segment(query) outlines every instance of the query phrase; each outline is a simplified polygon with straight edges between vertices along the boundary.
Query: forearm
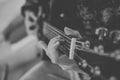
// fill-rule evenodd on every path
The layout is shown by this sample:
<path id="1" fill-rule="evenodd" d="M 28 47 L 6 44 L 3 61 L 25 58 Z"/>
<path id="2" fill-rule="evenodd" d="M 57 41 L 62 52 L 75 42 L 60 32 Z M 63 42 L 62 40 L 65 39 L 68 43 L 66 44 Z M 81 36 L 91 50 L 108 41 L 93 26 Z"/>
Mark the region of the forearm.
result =
<path id="1" fill-rule="evenodd" d="M 11 67 L 9 68 L 14 68 L 20 65 L 35 59 L 37 58 L 37 51 L 38 53 L 37 49 L 37 45 L 36 47 L 37 43 L 37 40 L 36 39 L 31 37 L 32 38 L 28 37 L 29 38 L 25 39 L 22 41 L 14 45 L 12 45 L 12 49 L 10 45 L 9 48 L 5 49 L 7 48 L 3 48 L 1 54 L 3 54 L 0 58 L 0 64 L 7 64 Z"/>

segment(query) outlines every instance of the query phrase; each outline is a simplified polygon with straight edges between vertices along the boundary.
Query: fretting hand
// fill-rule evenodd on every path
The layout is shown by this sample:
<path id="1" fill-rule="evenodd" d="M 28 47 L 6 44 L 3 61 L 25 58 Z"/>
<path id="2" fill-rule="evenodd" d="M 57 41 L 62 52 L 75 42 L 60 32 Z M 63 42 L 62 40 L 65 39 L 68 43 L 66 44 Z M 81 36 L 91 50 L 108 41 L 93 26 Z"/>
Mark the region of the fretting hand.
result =
<path id="1" fill-rule="evenodd" d="M 61 44 L 61 43 L 65 41 L 59 36 L 56 36 L 58 37 L 53 37 L 55 38 L 51 39 L 48 45 L 46 50 L 48 51 L 46 51 L 48 56 L 51 60 L 52 62 L 59 65 L 65 70 L 73 70 L 78 72 L 82 72 L 78 67 L 74 60 L 69 59 L 66 55 L 61 55 L 58 50 L 58 48 Z M 65 27 L 64 30 L 65 34 L 78 38 L 82 38 L 81 37 L 78 31 L 73 30 L 69 28 Z"/>

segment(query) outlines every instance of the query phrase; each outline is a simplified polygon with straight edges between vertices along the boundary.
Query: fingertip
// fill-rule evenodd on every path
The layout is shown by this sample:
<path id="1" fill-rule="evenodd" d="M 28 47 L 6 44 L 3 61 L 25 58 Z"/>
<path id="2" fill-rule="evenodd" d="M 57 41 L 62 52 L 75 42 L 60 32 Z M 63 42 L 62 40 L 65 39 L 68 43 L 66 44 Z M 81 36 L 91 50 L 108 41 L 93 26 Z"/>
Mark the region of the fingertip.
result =
<path id="1" fill-rule="evenodd" d="M 57 45 L 59 45 L 61 43 L 57 41 L 56 44 Z"/>
<path id="2" fill-rule="evenodd" d="M 55 48 L 59 48 L 58 47 L 60 44 L 60 42 L 56 42 L 55 46 L 54 44 Z"/>
<path id="3" fill-rule="evenodd" d="M 38 43 L 38 47 L 40 47 L 41 48 L 42 47 L 45 51 L 47 47 L 47 44 L 43 41 L 39 41 Z"/>
<path id="4" fill-rule="evenodd" d="M 57 36 L 52 39 L 57 39 L 61 37 L 60 35 Z"/>
<path id="5" fill-rule="evenodd" d="M 60 38 L 62 36 L 59 35 L 56 37 Z"/>

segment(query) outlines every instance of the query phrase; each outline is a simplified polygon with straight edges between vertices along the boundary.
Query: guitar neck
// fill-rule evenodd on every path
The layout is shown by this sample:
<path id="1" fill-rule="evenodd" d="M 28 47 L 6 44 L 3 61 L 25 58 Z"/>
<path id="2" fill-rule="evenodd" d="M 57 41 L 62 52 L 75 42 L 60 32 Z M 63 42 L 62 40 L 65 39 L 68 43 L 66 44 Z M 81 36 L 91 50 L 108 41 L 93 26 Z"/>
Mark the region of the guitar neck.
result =
<path id="1" fill-rule="evenodd" d="M 59 47 L 59 50 L 63 53 L 68 55 L 70 47 L 70 44 L 71 38 L 64 34 L 64 32 L 54 27 L 48 23 L 46 22 L 44 22 L 43 29 L 43 35 L 49 40 L 59 35 L 60 36 L 64 39 L 66 40 L 65 44 Z"/>
<path id="2" fill-rule="evenodd" d="M 65 41 L 65 45 L 64 43 L 63 45 L 59 47 L 59 51 L 67 55 L 68 57 L 69 55 L 71 42 L 71 38 L 69 36 L 65 35 L 63 31 L 60 30 L 46 22 L 44 22 L 43 27 L 43 35 L 50 40 L 51 39 L 59 35 L 64 39 L 65 39 L 66 43 Z M 82 52 L 81 51 L 84 53 L 88 54 L 91 53 L 89 54 L 93 53 L 99 56 L 101 56 L 96 53 L 94 53 L 94 51 L 89 50 L 91 49 L 86 49 L 88 50 L 83 51 L 85 50 L 78 50 L 78 52 L 75 52 L 74 57 L 74 59 L 80 69 L 87 73 L 90 77 L 95 77 L 96 76 L 102 78 L 102 80 L 106 80 L 104 79 L 103 78 L 106 78 L 102 75 L 98 73 L 100 73 L 100 70 L 99 69 L 97 70 L 93 67 L 87 63 L 86 67 L 82 66 L 84 65 L 84 61 L 87 61 L 85 60 L 78 54 Z M 106 56 L 107 57 L 106 55 L 102 55 L 102 56 Z M 80 40 L 79 43 L 81 42 Z M 80 47 L 79 49 L 81 49 Z"/>
<path id="3" fill-rule="evenodd" d="M 43 34 L 49 39 L 51 39 L 59 35 L 66 40 L 69 40 L 70 42 L 71 38 L 64 34 L 64 32 L 60 30 L 46 22 L 44 22 L 43 27 Z"/>

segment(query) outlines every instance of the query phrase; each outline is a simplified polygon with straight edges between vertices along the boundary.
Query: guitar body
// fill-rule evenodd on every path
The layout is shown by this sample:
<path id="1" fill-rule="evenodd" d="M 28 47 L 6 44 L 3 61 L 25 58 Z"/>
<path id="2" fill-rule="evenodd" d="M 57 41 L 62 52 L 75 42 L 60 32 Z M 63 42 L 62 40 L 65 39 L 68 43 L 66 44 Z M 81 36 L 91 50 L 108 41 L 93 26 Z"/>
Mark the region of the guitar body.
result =
<path id="1" fill-rule="evenodd" d="M 114 76 L 118 78 L 119 79 L 120 79 L 119 74 L 120 70 L 119 72 L 120 62 L 115 60 L 115 59 L 109 57 L 97 55 L 98 54 L 92 54 L 91 52 L 79 51 L 76 50 L 76 51 L 78 55 L 79 56 L 86 60 L 88 63 L 89 64 L 93 66 L 93 67 L 97 66 L 100 67 L 101 72 L 105 77 L 109 78 L 110 76 Z M 60 30 L 55 27 L 50 25 L 48 22 L 44 22 L 43 29 L 43 34 L 47 40 L 48 41 L 54 37 L 59 35 L 63 34 L 65 35 L 63 31 Z M 95 44 L 91 46 L 99 45 L 100 43 L 100 42 L 90 38 L 85 38 L 80 41 L 82 41 L 89 40 L 91 43 L 92 45 L 93 43 Z M 64 47 L 64 48 L 61 48 L 62 51 L 60 52 L 67 53 L 65 52 L 69 53 L 69 51 L 67 50 L 64 45 L 61 47 Z M 94 78 L 92 79 L 94 80 Z"/>

